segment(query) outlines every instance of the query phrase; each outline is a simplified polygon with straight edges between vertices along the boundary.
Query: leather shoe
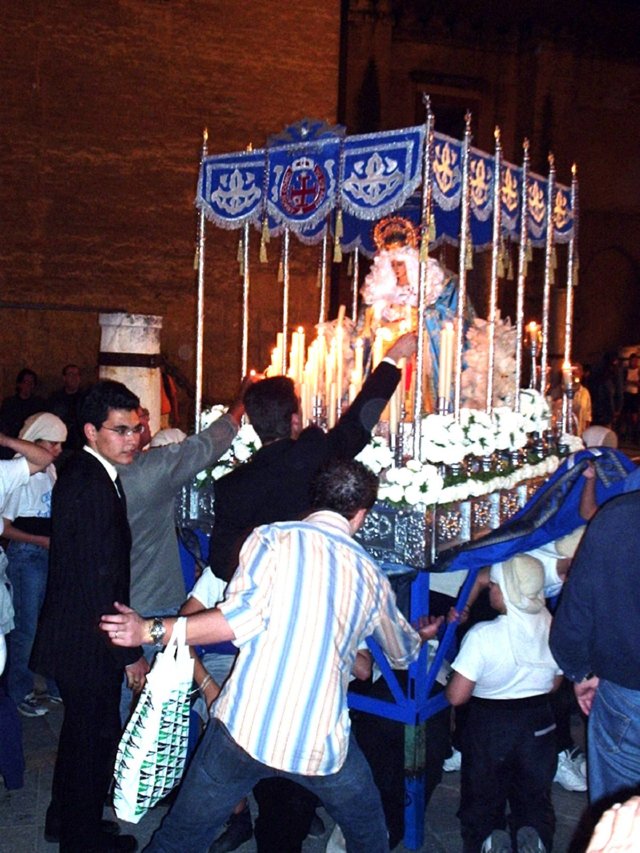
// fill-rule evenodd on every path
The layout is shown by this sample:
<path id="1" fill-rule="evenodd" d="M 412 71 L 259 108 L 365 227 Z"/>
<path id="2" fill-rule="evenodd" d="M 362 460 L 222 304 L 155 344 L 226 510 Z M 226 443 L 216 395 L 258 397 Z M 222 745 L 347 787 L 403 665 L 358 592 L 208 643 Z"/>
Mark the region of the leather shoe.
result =
<path id="1" fill-rule="evenodd" d="M 60 843 L 60 820 L 47 815 L 44 832 L 44 839 L 49 843 Z M 115 821 L 103 819 L 100 826 L 102 834 L 110 837 L 120 835 L 120 825 Z"/>
<path id="2" fill-rule="evenodd" d="M 250 811 L 247 805 L 243 811 L 237 814 L 232 814 L 229 819 L 225 830 L 214 842 L 209 849 L 208 853 L 230 853 L 230 851 L 234 851 L 253 836 L 253 830 Z"/>
<path id="3" fill-rule="evenodd" d="M 116 836 L 104 834 L 102 836 L 104 847 L 103 846 L 104 853 L 132 853 L 138 849 L 138 843 L 136 839 L 133 835 L 118 835 Z"/>

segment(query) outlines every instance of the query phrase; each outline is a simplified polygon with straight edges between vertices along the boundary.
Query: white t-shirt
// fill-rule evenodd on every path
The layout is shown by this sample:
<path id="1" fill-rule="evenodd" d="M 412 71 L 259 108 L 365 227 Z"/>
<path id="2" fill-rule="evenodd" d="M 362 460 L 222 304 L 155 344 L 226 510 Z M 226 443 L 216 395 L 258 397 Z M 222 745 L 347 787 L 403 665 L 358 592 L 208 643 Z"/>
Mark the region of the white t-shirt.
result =
<path id="1" fill-rule="evenodd" d="M 206 567 L 191 591 L 188 597 L 193 597 L 202 603 L 205 609 L 209 609 L 215 607 L 224 597 L 224 593 L 227 583 L 214 575 L 210 567 Z"/>
<path id="2" fill-rule="evenodd" d="M 51 514 L 51 497 L 56 478 L 56 468 L 50 464 L 45 470 L 32 475 L 25 484 L 16 489 L 8 495 L 2 512 L 2 516 L 12 521 L 20 517 L 30 517 L 49 518 Z"/>
<path id="3" fill-rule="evenodd" d="M 8 496 L 16 489 L 28 482 L 30 474 L 29 466 L 25 457 L 18 457 L 14 459 L 0 461 L 0 534 L 3 530 L 2 518 L 4 514 L 4 507 Z"/>
<path id="4" fill-rule="evenodd" d="M 452 664 L 452 668 L 468 679 L 475 682 L 472 696 L 490 699 L 516 699 L 548 693 L 552 688 L 555 675 L 562 674 L 560 669 L 523 666 L 517 664 L 512 652 L 507 626 L 508 615 L 500 615 L 494 621 L 480 623 L 471 628 L 464 638 L 459 653 Z"/>

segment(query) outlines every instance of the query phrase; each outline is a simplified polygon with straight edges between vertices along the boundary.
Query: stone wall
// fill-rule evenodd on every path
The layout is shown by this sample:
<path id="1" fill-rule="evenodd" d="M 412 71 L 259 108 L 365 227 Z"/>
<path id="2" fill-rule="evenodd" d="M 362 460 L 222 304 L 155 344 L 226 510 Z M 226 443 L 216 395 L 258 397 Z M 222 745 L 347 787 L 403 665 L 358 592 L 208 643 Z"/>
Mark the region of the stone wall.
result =
<path id="1" fill-rule="evenodd" d="M 11 393 L 16 372 L 26 364 L 41 374 L 45 393 L 57 386 L 62 365 L 73 360 L 83 367 L 87 381 L 94 379 L 99 342 L 98 312 L 111 310 L 163 315 L 162 350 L 193 383 L 196 279 L 193 266 L 197 219 L 193 205 L 203 129 L 207 125 L 211 154 L 264 144 L 268 135 L 305 116 L 335 121 L 338 86 L 340 0 L 299 0 L 294 4 L 235 0 L 23 0 L 3 4 L 0 20 L 0 218 L 3 226 L 0 244 L 0 394 Z M 231 397 L 239 380 L 242 282 L 236 261 L 237 235 L 207 228 L 204 394 L 214 401 Z M 252 251 L 252 310 L 249 359 L 252 366 L 263 367 L 280 318 L 281 286 L 276 282 L 277 252 L 272 242 L 269 265 L 259 266 L 256 234 Z M 291 321 L 317 322 L 316 250 L 304 250 L 292 242 Z"/>

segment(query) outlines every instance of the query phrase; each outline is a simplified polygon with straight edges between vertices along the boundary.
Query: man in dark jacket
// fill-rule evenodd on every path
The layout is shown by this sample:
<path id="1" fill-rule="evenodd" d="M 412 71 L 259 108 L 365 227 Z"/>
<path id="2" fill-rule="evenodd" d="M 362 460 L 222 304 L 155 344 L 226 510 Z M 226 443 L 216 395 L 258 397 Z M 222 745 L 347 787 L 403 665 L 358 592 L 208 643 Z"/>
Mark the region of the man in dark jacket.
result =
<path id="1" fill-rule="evenodd" d="M 59 841 L 61 853 L 110 853 L 137 849 L 134 836 L 115 836 L 117 825 L 102 821 L 103 805 L 108 792 L 120 732 L 119 701 L 123 668 L 133 689 L 141 689 L 148 667 L 139 649 L 117 649 L 105 642 L 98 628 L 100 614 L 111 609 L 115 600 L 129 600 L 129 557 L 131 542 L 124 495 L 115 466 L 131 463 L 139 443 L 138 398 L 119 382 L 101 381 L 92 388 L 83 404 L 82 417 L 86 446 L 71 457 L 61 473 L 52 494 L 50 565 L 46 595 L 31 660 L 32 670 L 56 679 L 65 708 L 52 787 L 52 798 L 46 817 L 45 836 L 48 841 Z"/>

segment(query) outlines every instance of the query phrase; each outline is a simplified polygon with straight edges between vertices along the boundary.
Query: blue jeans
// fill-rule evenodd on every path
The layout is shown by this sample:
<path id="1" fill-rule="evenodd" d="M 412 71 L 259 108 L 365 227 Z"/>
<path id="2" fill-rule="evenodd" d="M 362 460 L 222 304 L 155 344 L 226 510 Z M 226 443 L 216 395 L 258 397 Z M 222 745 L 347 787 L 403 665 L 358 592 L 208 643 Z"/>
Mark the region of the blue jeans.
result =
<path id="1" fill-rule="evenodd" d="M 622 801 L 630 795 L 640 793 L 640 691 L 629 689 L 601 679 L 588 720 L 588 773 L 590 802 L 605 807 L 614 801 Z"/>
<path id="2" fill-rule="evenodd" d="M 9 563 L 7 573 L 13 588 L 13 599 L 15 614 L 15 628 L 8 636 L 9 655 L 8 660 L 8 693 L 17 705 L 34 689 L 34 674 L 29 668 L 29 660 L 46 589 L 49 553 L 47 549 L 33 544 L 11 541 L 6 552 Z M 58 688 L 53 680 L 47 678 L 47 691 L 50 695 L 59 696 Z"/>
<path id="3" fill-rule="evenodd" d="M 221 723 L 215 718 L 209 725 L 189 767 L 174 804 L 146 849 L 147 853 L 199 853 L 207 849 L 240 799 L 247 794 L 260 779 L 276 776 L 298 783 L 319 797 L 329 813 L 342 828 L 349 853 L 388 853 L 389 849 L 386 826 L 381 801 L 369 767 L 354 738 L 350 739 L 346 761 L 337 773 L 325 776 L 308 776 L 276 770 L 255 760 L 238 746 Z"/>

